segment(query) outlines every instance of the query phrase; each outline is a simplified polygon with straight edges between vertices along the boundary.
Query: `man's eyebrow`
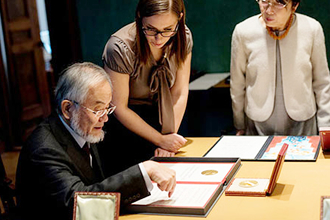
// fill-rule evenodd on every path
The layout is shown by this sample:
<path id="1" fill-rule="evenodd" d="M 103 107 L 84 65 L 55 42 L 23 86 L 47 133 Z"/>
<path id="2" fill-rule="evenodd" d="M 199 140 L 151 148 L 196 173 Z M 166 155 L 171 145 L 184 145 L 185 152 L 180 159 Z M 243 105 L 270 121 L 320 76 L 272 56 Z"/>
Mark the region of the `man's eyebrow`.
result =
<path id="1" fill-rule="evenodd" d="M 95 104 L 99 104 L 110 105 L 110 103 L 108 103 L 108 104 L 100 100 L 99 100 L 95 102 Z"/>
<path id="2" fill-rule="evenodd" d="M 96 106 L 102 104 L 100 105 L 105 105 L 106 107 L 104 108 L 109 108 L 111 106 L 111 102 L 109 103 L 108 104 L 102 101 L 96 101 L 94 105 L 95 105 L 96 108 Z"/>

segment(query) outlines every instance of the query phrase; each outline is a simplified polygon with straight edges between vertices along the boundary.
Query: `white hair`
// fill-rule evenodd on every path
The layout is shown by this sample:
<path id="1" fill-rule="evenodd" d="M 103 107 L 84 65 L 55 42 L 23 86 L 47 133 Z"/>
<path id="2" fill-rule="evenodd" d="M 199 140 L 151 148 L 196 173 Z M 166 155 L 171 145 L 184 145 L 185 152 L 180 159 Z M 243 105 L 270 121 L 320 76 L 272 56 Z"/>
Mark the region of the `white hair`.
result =
<path id="1" fill-rule="evenodd" d="M 61 104 L 63 100 L 75 101 L 79 103 L 84 103 L 87 97 L 89 90 L 91 86 L 96 86 L 104 81 L 108 81 L 110 85 L 111 89 L 112 89 L 111 81 L 108 75 L 104 69 L 92 63 L 88 62 L 82 63 L 76 63 L 70 66 L 64 70 L 60 77 L 55 90 L 55 94 L 56 108 L 59 114 L 62 114 L 61 108 Z"/>

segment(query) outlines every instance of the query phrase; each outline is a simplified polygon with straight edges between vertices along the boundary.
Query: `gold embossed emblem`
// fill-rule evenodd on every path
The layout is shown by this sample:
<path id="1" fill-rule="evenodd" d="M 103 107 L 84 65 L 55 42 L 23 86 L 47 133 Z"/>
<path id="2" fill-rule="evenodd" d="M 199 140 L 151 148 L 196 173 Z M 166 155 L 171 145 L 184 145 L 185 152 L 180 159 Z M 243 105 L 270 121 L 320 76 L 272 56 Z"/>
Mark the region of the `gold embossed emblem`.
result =
<path id="1" fill-rule="evenodd" d="M 214 175 L 218 173 L 218 171 L 214 170 L 206 170 L 200 173 L 203 175 Z"/>
<path id="2" fill-rule="evenodd" d="M 258 181 L 254 180 L 245 180 L 239 183 L 240 188 L 241 187 L 246 188 L 250 188 L 254 187 L 258 185 Z"/>

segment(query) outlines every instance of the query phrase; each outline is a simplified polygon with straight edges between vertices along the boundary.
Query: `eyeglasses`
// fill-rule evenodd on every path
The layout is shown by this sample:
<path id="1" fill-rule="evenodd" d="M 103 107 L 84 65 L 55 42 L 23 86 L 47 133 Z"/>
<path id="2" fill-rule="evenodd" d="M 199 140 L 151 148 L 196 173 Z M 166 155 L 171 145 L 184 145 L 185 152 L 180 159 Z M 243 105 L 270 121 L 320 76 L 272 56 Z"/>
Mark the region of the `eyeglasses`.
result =
<path id="1" fill-rule="evenodd" d="M 116 108 L 116 106 L 111 103 L 110 102 L 110 107 L 107 108 L 102 110 L 95 111 L 84 106 L 75 101 L 73 101 L 73 103 L 78 105 L 83 108 L 91 112 L 97 116 L 98 117 L 102 117 L 106 114 L 109 115 L 113 113 Z"/>
<path id="2" fill-rule="evenodd" d="M 266 9 L 267 8 L 270 6 L 274 7 L 273 8 L 273 9 L 278 10 L 280 10 L 286 7 L 287 5 L 288 4 L 284 4 L 277 2 L 272 3 L 266 0 L 256 0 L 257 3 L 261 6 Z"/>
<path id="3" fill-rule="evenodd" d="M 170 30 L 160 31 L 156 29 L 142 28 L 142 32 L 143 31 L 145 35 L 150 36 L 155 36 L 159 34 L 161 34 L 162 37 L 170 37 L 174 36 L 177 32 L 178 31 L 179 23 L 177 23 L 175 30 Z"/>

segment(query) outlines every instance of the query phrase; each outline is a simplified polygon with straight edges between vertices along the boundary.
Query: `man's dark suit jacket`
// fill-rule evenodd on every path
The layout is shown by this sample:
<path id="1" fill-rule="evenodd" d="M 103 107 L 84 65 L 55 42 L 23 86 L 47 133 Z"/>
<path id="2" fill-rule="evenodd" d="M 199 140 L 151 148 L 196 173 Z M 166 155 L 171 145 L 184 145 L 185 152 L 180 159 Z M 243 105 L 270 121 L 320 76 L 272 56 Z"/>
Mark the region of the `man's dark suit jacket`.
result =
<path id="1" fill-rule="evenodd" d="M 84 151 L 80 148 L 72 136 L 60 120 L 58 115 L 52 115 L 39 125 L 29 138 L 23 147 L 20 156 L 17 169 L 16 184 L 18 204 L 24 219 L 53 219 L 60 220 L 72 219 L 74 192 L 79 191 L 102 192 L 121 192 L 121 205 L 123 206 L 149 195 L 142 175 L 138 165 L 133 166 L 126 170 L 110 177 L 104 178 L 100 159 L 96 145 L 91 144 L 91 151 L 93 158 L 93 169 L 83 155 Z M 116 155 L 108 155 L 108 160 L 116 160 Z M 111 147 L 121 147 L 119 146 L 108 146 Z"/>

